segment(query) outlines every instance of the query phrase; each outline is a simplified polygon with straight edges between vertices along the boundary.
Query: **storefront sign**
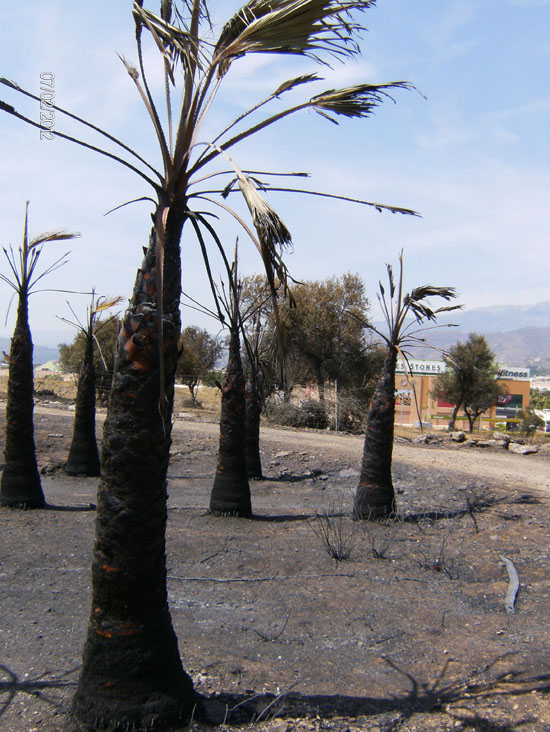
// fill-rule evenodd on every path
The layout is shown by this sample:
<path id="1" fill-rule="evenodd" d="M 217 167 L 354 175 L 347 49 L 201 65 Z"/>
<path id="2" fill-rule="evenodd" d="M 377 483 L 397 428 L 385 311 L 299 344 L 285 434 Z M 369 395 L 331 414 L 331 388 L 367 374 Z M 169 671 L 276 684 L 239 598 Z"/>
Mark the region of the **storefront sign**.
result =
<path id="1" fill-rule="evenodd" d="M 410 359 L 406 369 L 402 360 L 397 360 L 396 373 L 409 373 L 409 367 L 413 374 L 419 374 L 436 375 L 445 372 L 446 368 L 445 362 L 440 360 L 414 360 Z"/>
<path id="2" fill-rule="evenodd" d="M 522 367 L 511 367 L 500 365 L 498 371 L 498 377 L 501 379 L 519 380 L 523 381 L 530 380 L 530 369 Z"/>

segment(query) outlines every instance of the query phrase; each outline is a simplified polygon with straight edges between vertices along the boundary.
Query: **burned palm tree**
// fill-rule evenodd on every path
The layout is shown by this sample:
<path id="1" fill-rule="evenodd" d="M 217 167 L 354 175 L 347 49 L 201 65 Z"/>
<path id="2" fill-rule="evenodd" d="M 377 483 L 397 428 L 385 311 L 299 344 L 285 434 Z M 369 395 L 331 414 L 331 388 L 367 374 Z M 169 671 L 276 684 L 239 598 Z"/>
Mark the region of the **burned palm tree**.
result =
<path id="1" fill-rule="evenodd" d="M 220 434 L 217 466 L 210 500 L 209 511 L 215 515 L 248 517 L 252 516 L 251 497 L 246 462 L 246 416 L 245 381 L 240 350 L 240 336 L 241 324 L 240 301 L 241 284 L 238 279 L 237 268 L 237 248 L 235 248 L 235 257 L 232 267 L 228 270 L 229 282 L 229 294 L 223 287 L 223 294 L 217 299 L 227 314 L 229 337 L 228 361 L 221 386 L 222 396 L 221 401 Z"/>
<path id="2" fill-rule="evenodd" d="M 209 236 L 218 248 L 222 246 L 206 208 L 216 206 L 241 222 L 259 251 L 271 282 L 286 276 L 281 250 L 290 243 L 290 234 L 258 190 L 284 190 L 257 179 L 261 173 L 226 166 L 230 149 L 289 115 L 312 109 L 326 117 L 366 118 L 393 90 L 408 88 L 408 83 L 363 84 L 340 90 L 330 89 L 249 124 L 251 114 L 259 115 L 271 102 L 279 103 L 284 94 L 320 80 L 316 74 L 307 74 L 287 81 L 205 143 L 199 140 L 203 124 L 231 66 L 245 55 L 259 53 L 291 54 L 326 63 L 325 57 L 344 58 L 359 52 L 356 38 L 362 27 L 351 16 L 352 11 L 366 11 L 374 0 L 274 0 L 250 0 L 223 28 L 218 39 L 212 42 L 207 0 L 162 1 L 158 15 L 145 8 L 142 0 L 133 3 L 138 62 L 122 61 L 143 100 L 157 139 L 163 166 L 160 171 L 119 139 L 56 105 L 56 137 L 80 144 L 129 168 L 153 189 L 153 210 L 149 242 L 121 328 L 110 402 L 104 429 L 93 568 L 92 606 L 80 680 L 71 708 L 81 724 L 114 729 L 159 728 L 180 723 L 192 713 L 192 683 L 183 670 L 168 608 L 165 559 L 166 481 L 171 436 L 171 420 L 180 323 L 181 268 L 180 243 L 185 224 L 197 239 L 211 279 L 207 250 Z M 144 38 L 146 33 L 163 58 L 165 113 L 161 114 L 144 67 Z M 64 132 L 60 115 L 67 115 L 91 134 L 100 135 L 119 150 L 119 155 Z M 218 197 L 232 193 L 236 183 L 249 204 L 253 226 L 249 226 Z M 0 110 L 39 128 L 38 124 L 6 102 L 0 101 Z M 11 91 L 36 101 L 38 97 L 5 79 L 0 82 Z M 362 202 L 375 208 L 414 214 L 412 210 Z M 207 167 L 222 162 L 223 169 Z"/>
<path id="3" fill-rule="evenodd" d="M 273 311 L 273 298 L 264 277 L 245 277 L 241 294 L 243 339 L 245 347 L 244 352 L 246 421 L 246 435 L 245 452 L 248 478 L 254 480 L 260 480 L 263 476 L 260 449 L 260 432 L 261 416 L 265 403 L 265 393 L 266 375 L 272 364 L 274 351 L 278 357 L 284 358 L 284 353 L 277 352 L 276 345 L 270 335 L 266 333 L 266 324 Z M 283 328 L 283 323 L 276 323 L 278 329 Z"/>
<path id="4" fill-rule="evenodd" d="M 79 330 L 84 341 L 84 355 L 79 374 L 75 404 L 75 414 L 72 439 L 65 468 L 65 472 L 71 475 L 100 476 L 100 462 L 96 436 L 96 379 L 94 355 L 98 342 L 97 338 L 100 331 L 112 319 L 100 320 L 103 313 L 120 303 L 121 297 L 112 298 L 97 297 L 93 289 L 90 306 L 87 311 L 86 323 L 82 324 L 75 314 L 75 321 L 63 320 Z"/>
<path id="5" fill-rule="evenodd" d="M 375 520 L 390 517 L 396 509 L 394 488 L 392 478 L 392 464 L 395 406 L 395 372 L 398 354 L 407 366 L 408 360 L 408 346 L 426 344 L 425 339 L 420 336 L 427 328 L 414 328 L 426 321 L 435 321 L 438 314 L 458 309 L 461 305 L 445 306 L 433 310 L 428 302 L 430 297 L 440 297 L 447 301 L 457 296 L 453 287 L 420 286 L 409 293 L 403 293 L 403 258 L 401 253 L 399 257 L 399 278 L 396 286 L 391 265 L 387 265 L 390 297 L 386 298 L 385 288 L 379 283 L 380 292 L 378 296 L 387 326 L 386 334 L 366 322 L 365 326 L 375 332 L 386 343 L 386 354 L 381 374 L 369 406 L 360 477 L 354 504 L 355 518 Z"/>
<path id="6" fill-rule="evenodd" d="M 28 202 L 26 203 L 23 240 L 17 255 L 11 247 L 3 249 L 12 276 L 0 274 L 0 278 L 14 290 L 18 299 L 16 323 L 10 346 L 6 414 L 5 463 L 0 484 L 0 505 L 18 508 L 39 508 L 44 506 L 45 502 L 36 460 L 33 419 L 33 346 L 29 322 L 29 298 L 38 282 L 64 264 L 66 260 L 66 253 L 40 273 L 36 269 L 45 244 L 74 238 L 79 235 L 60 231 L 41 234 L 29 240 L 28 225 Z"/>

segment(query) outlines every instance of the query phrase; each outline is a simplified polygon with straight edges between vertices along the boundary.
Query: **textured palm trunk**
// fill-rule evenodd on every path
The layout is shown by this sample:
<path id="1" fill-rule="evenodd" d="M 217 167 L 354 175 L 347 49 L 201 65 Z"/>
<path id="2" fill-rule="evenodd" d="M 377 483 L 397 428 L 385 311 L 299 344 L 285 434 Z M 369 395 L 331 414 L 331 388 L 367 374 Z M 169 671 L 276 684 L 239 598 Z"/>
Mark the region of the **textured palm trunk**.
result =
<path id="1" fill-rule="evenodd" d="M 83 364 L 79 376 L 76 399 L 72 440 L 66 465 L 65 472 L 71 475 L 100 476 L 100 463 L 96 438 L 95 414 L 96 410 L 96 386 L 94 362 L 94 352 L 93 333 L 86 333 L 86 346 Z"/>
<path id="2" fill-rule="evenodd" d="M 388 351 L 381 374 L 369 407 L 360 478 L 355 499 L 354 513 L 357 519 L 382 519 L 395 513 L 395 497 L 392 479 L 392 459 L 395 411 L 395 371 L 397 356 L 396 348 L 391 347 Z"/>
<path id="3" fill-rule="evenodd" d="M 245 449 L 246 432 L 245 417 L 245 383 L 240 353 L 240 342 L 237 328 L 231 328 L 229 358 L 222 387 L 222 396 L 218 461 L 210 502 L 210 511 L 217 515 L 232 515 L 244 517 L 250 517 L 252 513 L 250 490 L 246 464 Z"/>
<path id="4" fill-rule="evenodd" d="M 33 347 L 28 320 L 28 293 L 24 291 L 19 293 L 19 298 L 16 324 L 10 347 L 7 402 L 6 409 L 5 460 L 0 486 L 0 505 L 26 509 L 44 507 L 45 501 L 37 465 L 34 439 L 33 416 Z"/>
<path id="5" fill-rule="evenodd" d="M 246 464 L 247 474 L 249 479 L 258 480 L 262 479 L 262 469 L 259 444 L 260 436 L 261 400 L 258 385 L 258 377 L 253 365 L 251 365 L 251 372 L 246 384 L 245 390 L 246 410 Z"/>
<path id="6" fill-rule="evenodd" d="M 162 729 L 184 723 L 192 713 L 193 697 L 192 682 L 183 669 L 167 602 L 165 548 L 167 472 L 171 439 L 171 419 L 180 322 L 181 271 L 179 246 L 185 214 L 172 208 L 166 220 L 161 358 L 159 332 L 161 314 L 157 302 L 157 241 L 154 230 L 120 331 L 110 403 L 104 429 L 102 448 L 102 477 L 99 485 L 95 543 L 92 570 L 92 606 L 79 683 L 72 705 L 72 714 L 85 725 L 112 730 Z M 165 395 L 162 391 L 161 367 L 165 375 Z"/>

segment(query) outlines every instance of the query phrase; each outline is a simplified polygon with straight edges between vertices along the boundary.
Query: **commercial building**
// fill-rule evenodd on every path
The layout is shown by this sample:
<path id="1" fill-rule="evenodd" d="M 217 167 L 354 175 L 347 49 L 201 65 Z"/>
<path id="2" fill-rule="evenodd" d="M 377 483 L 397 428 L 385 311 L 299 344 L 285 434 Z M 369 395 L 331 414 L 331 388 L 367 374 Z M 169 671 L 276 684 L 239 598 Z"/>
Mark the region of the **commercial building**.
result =
<path id="1" fill-rule="evenodd" d="M 445 361 L 438 360 L 409 359 L 410 372 L 405 367 L 402 361 L 398 361 L 396 372 L 396 402 L 395 423 L 400 425 L 417 426 L 419 422 L 431 424 L 433 428 L 446 429 L 454 405 L 431 397 L 439 376 L 446 371 Z M 476 429 L 494 429 L 495 423 L 504 422 L 512 423 L 529 404 L 530 392 L 530 370 L 526 368 L 512 367 L 500 364 L 498 382 L 504 384 L 508 392 L 498 405 L 485 412 L 476 425 Z M 461 410 L 456 423 L 456 429 L 468 429 L 468 420 Z"/>

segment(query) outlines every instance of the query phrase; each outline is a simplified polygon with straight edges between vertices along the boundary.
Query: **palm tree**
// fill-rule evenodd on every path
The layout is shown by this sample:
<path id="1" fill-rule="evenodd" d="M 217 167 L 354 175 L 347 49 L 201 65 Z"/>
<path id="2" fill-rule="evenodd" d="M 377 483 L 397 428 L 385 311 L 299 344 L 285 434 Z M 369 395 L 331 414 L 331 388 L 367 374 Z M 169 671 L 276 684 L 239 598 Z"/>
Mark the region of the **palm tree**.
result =
<path id="1" fill-rule="evenodd" d="M 80 235 L 61 231 L 41 234 L 30 240 L 28 230 L 28 201 L 26 205 L 23 239 L 17 257 L 12 248 L 3 248 L 12 276 L 0 274 L 0 278 L 14 290 L 18 299 L 16 323 L 10 346 L 6 416 L 5 463 L 0 484 L 0 505 L 26 509 L 43 507 L 45 502 L 36 460 L 33 419 L 33 346 L 29 322 L 29 298 L 38 282 L 66 262 L 66 253 L 39 274 L 36 270 L 45 243 L 71 239 Z"/>
<path id="2" fill-rule="evenodd" d="M 463 306 L 458 305 L 441 307 L 433 310 L 429 304 L 428 297 L 440 297 L 448 301 L 457 296 L 453 287 L 438 287 L 427 285 L 416 288 L 409 293 L 403 294 L 403 257 L 401 252 L 399 259 L 400 273 L 396 288 L 392 266 L 386 264 L 389 283 L 389 298 L 386 299 L 385 287 L 379 282 L 380 293 L 378 297 L 387 326 L 387 335 L 366 322 L 365 326 L 375 332 L 386 343 L 386 354 L 382 370 L 369 406 L 360 477 L 354 503 L 354 514 L 356 518 L 374 520 L 386 518 L 394 514 L 396 509 L 394 488 L 392 478 L 392 462 L 395 407 L 395 371 L 398 353 L 408 365 L 408 347 L 417 344 L 427 345 L 419 334 L 425 332 L 425 328 L 413 329 L 415 325 L 420 325 L 426 321 L 435 321 L 439 313 L 455 310 Z"/>
<path id="3" fill-rule="evenodd" d="M 219 450 L 216 472 L 210 499 L 210 512 L 216 515 L 248 517 L 252 515 L 251 499 L 246 460 L 246 416 L 245 381 L 240 350 L 240 332 L 241 328 L 240 297 L 241 286 L 237 273 L 237 250 L 236 248 L 233 265 L 229 271 L 229 295 L 223 295 L 220 299 L 228 317 L 229 339 L 228 361 L 222 383 Z"/>
<path id="4" fill-rule="evenodd" d="M 379 85 L 363 84 L 339 90 L 330 89 L 248 125 L 250 115 L 281 99 L 287 92 L 320 80 L 314 73 L 288 80 L 205 144 L 198 138 L 230 66 L 248 53 L 292 54 L 323 62 L 326 57 L 343 59 L 360 51 L 356 39 L 362 27 L 352 19 L 351 11 L 366 11 L 375 0 L 251 0 L 228 21 L 215 43 L 211 43 L 207 0 L 163 0 L 158 16 L 144 7 L 142 0 L 133 4 L 138 65 L 122 60 L 147 109 L 159 146 L 163 167 L 160 171 L 114 136 L 57 106 L 58 115 L 65 114 L 119 147 L 119 155 L 64 133 L 60 124 L 56 124 L 56 136 L 92 149 L 131 169 L 154 190 L 153 224 L 148 245 L 122 325 L 109 408 L 104 426 L 102 475 L 98 493 L 96 535 L 93 564 L 92 608 L 80 679 L 72 706 L 73 715 L 82 723 L 113 728 L 170 726 L 181 722 L 192 713 L 192 683 L 183 670 L 167 603 L 165 550 L 166 479 L 171 439 L 171 419 L 180 322 L 181 269 L 180 245 L 184 224 L 191 228 L 203 256 L 211 285 L 212 281 L 207 252 L 208 236 L 220 250 L 224 249 L 204 206 L 216 206 L 240 221 L 260 253 L 270 281 L 287 279 L 281 252 L 291 241 L 291 234 L 258 190 L 300 190 L 272 186 L 259 181 L 255 172 L 241 170 L 227 155 L 237 144 L 288 116 L 310 108 L 326 117 L 365 118 L 395 89 L 410 88 L 404 81 Z M 164 126 L 144 68 L 143 31 L 149 32 L 164 61 L 166 122 Z M 252 218 L 252 228 L 217 196 L 230 194 L 236 186 L 246 199 Z M 0 100 L 0 109 L 36 127 L 40 125 Z M 34 100 L 38 97 L 4 78 L 1 84 Z M 362 201 L 380 210 L 413 214 L 411 210 Z M 173 92 L 178 71 L 183 75 L 175 105 Z M 207 166 L 221 160 L 229 169 L 206 171 Z M 221 176 L 222 186 L 207 187 Z"/>
<path id="5" fill-rule="evenodd" d="M 268 329 L 267 324 L 274 315 L 274 304 L 277 311 L 277 302 L 273 302 L 272 293 L 265 277 L 259 274 L 244 277 L 241 281 L 240 299 L 241 305 L 241 327 L 244 347 L 243 352 L 245 379 L 246 429 L 245 446 L 247 473 L 250 480 L 261 480 L 263 475 L 260 451 L 260 430 L 261 414 L 265 404 L 265 388 L 267 383 L 273 381 L 271 370 L 272 363 L 277 356 L 284 358 L 284 352 L 277 350 L 277 346 L 285 343 L 285 339 L 281 335 L 285 326 L 280 318 L 274 324 L 274 339 Z"/>
<path id="6" fill-rule="evenodd" d="M 101 316 L 104 312 L 120 303 L 121 297 L 108 299 L 104 297 L 96 297 L 95 290 L 92 290 L 91 302 L 87 312 L 86 324 L 82 325 L 77 317 L 72 321 L 62 318 L 66 322 L 79 329 L 85 343 L 84 356 L 79 375 L 75 405 L 75 414 L 72 439 L 65 468 L 65 472 L 71 475 L 100 476 L 100 462 L 96 438 L 95 418 L 96 406 L 96 380 L 94 358 L 94 353 L 98 334 L 102 327 L 109 323 L 110 318 L 102 321 Z"/>

